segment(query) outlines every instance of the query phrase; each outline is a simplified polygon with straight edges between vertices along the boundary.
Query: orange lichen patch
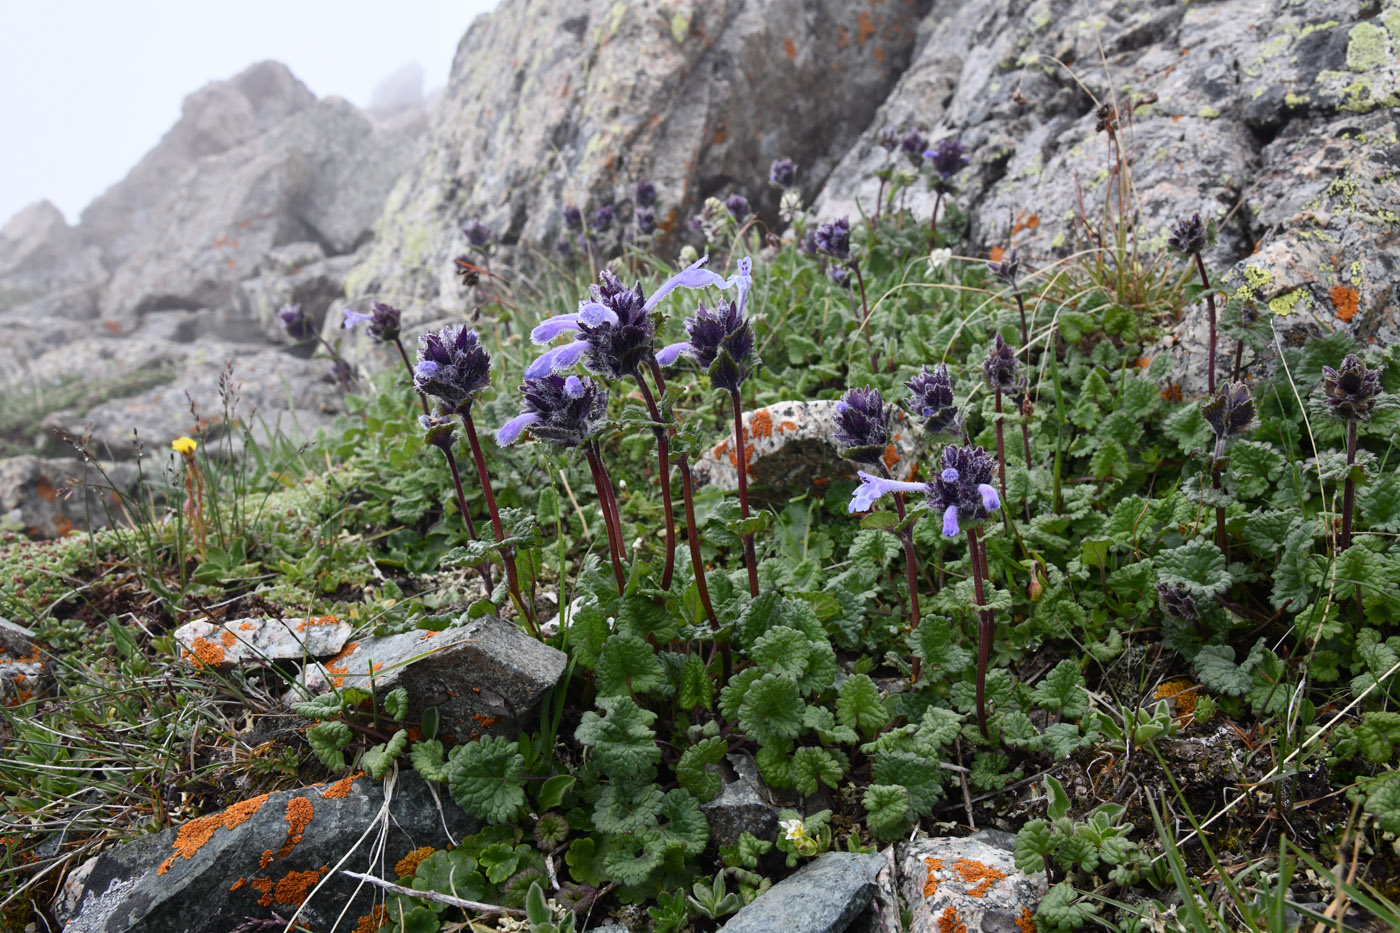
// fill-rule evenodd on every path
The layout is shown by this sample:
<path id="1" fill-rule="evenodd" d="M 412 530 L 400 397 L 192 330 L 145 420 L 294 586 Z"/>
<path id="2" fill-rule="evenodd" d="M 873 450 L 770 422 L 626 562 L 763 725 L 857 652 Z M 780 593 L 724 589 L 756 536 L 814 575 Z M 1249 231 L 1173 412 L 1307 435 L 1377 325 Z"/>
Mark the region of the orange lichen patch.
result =
<path id="1" fill-rule="evenodd" d="M 357 921 L 351 933 L 376 933 L 388 920 L 384 905 L 375 905 L 369 914 L 361 916 Z"/>
<path id="2" fill-rule="evenodd" d="M 312 802 L 306 797 L 292 797 L 287 803 L 285 817 L 289 827 L 288 831 L 287 840 L 277 854 L 277 858 L 285 858 L 302 839 L 305 828 L 311 821 L 314 816 L 314 808 Z"/>
<path id="3" fill-rule="evenodd" d="M 162 862 L 157 871 L 158 876 L 166 874 L 173 865 L 175 857 L 171 856 Z"/>
<path id="4" fill-rule="evenodd" d="M 334 625 L 339 622 L 338 617 L 327 615 L 328 616 L 312 617 L 302 620 L 297 627 L 297 632 L 304 632 L 308 627 L 319 626 Z"/>
<path id="5" fill-rule="evenodd" d="M 261 855 L 259 860 L 260 868 L 265 868 L 274 860 L 275 856 L 274 850 L 269 849 L 265 849 Z"/>
<path id="6" fill-rule="evenodd" d="M 57 497 L 57 490 L 49 480 L 45 477 L 41 477 L 36 484 L 35 490 L 37 495 L 47 503 L 53 503 Z"/>
<path id="7" fill-rule="evenodd" d="M 1173 383 L 1160 393 L 1164 400 L 1172 403 L 1182 401 L 1182 393 L 1180 385 Z"/>
<path id="8" fill-rule="evenodd" d="M 954 871 L 965 884 L 974 885 L 965 892 L 970 897 L 983 898 L 994 883 L 1007 877 L 1005 873 L 993 867 L 978 861 L 966 859 L 959 859 L 955 862 Z"/>
<path id="9" fill-rule="evenodd" d="M 250 631 L 255 628 L 255 624 L 250 621 L 244 621 L 239 627 L 240 631 Z"/>
<path id="10" fill-rule="evenodd" d="M 782 421 L 776 430 L 780 433 L 791 430 L 791 431 L 795 431 L 799 429 L 798 425 L 794 422 L 790 420 Z"/>
<path id="11" fill-rule="evenodd" d="M 758 409 L 750 416 L 749 431 L 749 436 L 753 438 L 764 438 L 771 437 L 773 432 L 773 419 L 767 409 Z"/>
<path id="12" fill-rule="evenodd" d="M 1149 367 L 1151 363 L 1151 359 L 1147 357 L 1139 357 L 1135 364 L 1141 369 L 1145 369 Z"/>
<path id="13" fill-rule="evenodd" d="M 993 247 L 989 252 L 989 259 L 993 262 L 1002 262 L 1004 255 L 1004 250 L 1000 247 Z"/>
<path id="14" fill-rule="evenodd" d="M 936 894 L 939 882 L 935 873 L 943 868 L 944 864 L 942 859 L 928 857 L 923 860 L 927 868 L 927 875 L 925 884 L 923 890 L 923 897 L 931 897 Z"/>
<path id="15" fill-rule="evenodd" d="M 363 776 L 363 772 L 357 772 L 335 782 L 320 794 L 323 799 L 340 799 L 345 797 L 354 781 L 358 778 Z"/>
<path id="16" fill-rule="evenodd" d="M 1336 309 L 1335 316 L 1344 322 L 1350 322 L 1359 310 L 1359 293 L 1355 290 L 1342 285 L 1338 285 L 1330 288 L 1330 295 Z"/>
<path id="17" fill-rule="evenodd" d="M 422 846 L 410 852 L 397 862 L 394 869 L 397 877 L 404 877 L 414 875 L 420 863 L 437 850 L 432 846 Z"/>
<path id="18" fill-rule="evenodd" d="M 236 641 L 236 637 L 233 632 L 225 630 L 221 636 L 221 642 L 224 648 L 232 647 Z"/>
<path id="19" fill-rule="evenodd" d="M 224 648 L 202 637 L 196 637 L 193 641 L 191 647 L 195 659 L 200 663 L 195 666 L 216 666 L 224 661 L 225 653 Z"/>
<path id="20" fill-rule="evenodd" d="M 419 640 L 426 640 L 431 638 L 437 635 L 438 631 L 430 630 L 421 635 Z"/>
<path id="21" fill-rule="evenodd" d="M 729 442 L 725 441 L 714 448 L 712 452 L 713 457 L 717 460 L 721 460 L 729 454 Z"/>
<path id="22" fill-rule="evenodd" d="M 796 53 L 796 48 L 792 39 L 789 37 L 784 39 L 783 45 L 785 54 L 790 61 L 795 61 Z"/>
<path id="23" fill-rule="evenodd" d="M 262 906 L 271 906 L 272 900 L 271 892 L 274 884 L 270 878 L 253 878 L 250 883 L 253 888 L 263 896 L 259 898 L 258 903 Z"/>
<path id="24" fill-rule="evenodd" d="M 244 823 L 256 813 L 267 799 L 268 795 L 264 794 L 235 804 L 220 812 L 189 821 L 180 827 L 172 847 L 177 855 L 187 860 L 193 857 L 212 837 L 215 831 L 221 827 L 231 830 Z M 175 856 L 171 856 L 157 870 L 158 874 L 164 875 L 173 864 Z"/>
<path id="25" fill-rule="evenodd" d="M 371 673 L 377 673 L 384 667 L 383 662 L 372 662 L 370 667 Z"/>
<path id="26" fill-rule="evenodd" d="M 949 905 L 937 919 L 937 928 L 940 933 L 967 933 L 967 927 L 961 920 L 955 907 Z"/>
<path id="27" fill-rule="evenodd" d="M 858 15 L 857 22 L 858 28 L 857 43 L 863 46 L 868 39 L 877 31 L 873 21 L 869 13 L 863 11 Z"/>
<path id="28" fill-rule="evenodd" d="M 1184 725 L 1192 720 L 1197 701 L 1197 685 L 1191 680 L 1183 678 L 1164 682 L 1158 686 L 1155 692 L 1155 699 L 1171 701 L 1176 710 L 1176 718 L 1179 724 Z"/>
<path id="29" fill-rule="evenodd" d="M 105 320 L 101 322 L 105 330 L 114 335 L 119 335 L 121 332 L 121 326 L 119 322 L 112 320 Z"/>
<path id="30" fill-rule="evenodd" d="M 240 877 L 227 889 L 232 892 L 240 890 L 248 884 L 248 880 L 244 877 Z"/>
<path id="31" fill-rule="evenodd" d="M 882 459 L 887 469 L 892 470 L 900 458 L 895 446 L 893 443 L 887 445 L 882 457 Z"/>
<path id="32" fill-rule="evenodd" d="M 350 655 L 358 645 L 358 641 L 351 641 L 344 646 L 341 651 L 325 662 L 325 669 L 331 676 L 332 685 L 338 688 L 342 687 L 348 671 L 347 667 L 338 663 Z"/>
<path id="33" fill-rule="evenodd" d="M 52 519 L 52 523 L 56 532 L 59 537 L 65 537 L 74 532 L 76 527 L 72 521 L 65 516 L 61 515 L 57 515 Z"/>
<path id="34" fill-rule="evenodd" d="M 1015 922 L 1018 929 L 1023 933 L 1036 933 L 1036 926 L 1033 912 L 1027 907 L 1023 907 L 1021 912 Z"/>
<path id="35" fill-rule="evenodd" d="M 712 142 L 716 145 L 724 143 L 727 139 L 728 132 L 727 123 L 722 123 L 714 132 Z"/>
<path id="36" fill-rule="evenodd" d="M 290 872 L 277 882 L 271 896 L 277 903 L 292 906 L 300 906 L 327 869 L 326 865 L 318 869 Z"/>

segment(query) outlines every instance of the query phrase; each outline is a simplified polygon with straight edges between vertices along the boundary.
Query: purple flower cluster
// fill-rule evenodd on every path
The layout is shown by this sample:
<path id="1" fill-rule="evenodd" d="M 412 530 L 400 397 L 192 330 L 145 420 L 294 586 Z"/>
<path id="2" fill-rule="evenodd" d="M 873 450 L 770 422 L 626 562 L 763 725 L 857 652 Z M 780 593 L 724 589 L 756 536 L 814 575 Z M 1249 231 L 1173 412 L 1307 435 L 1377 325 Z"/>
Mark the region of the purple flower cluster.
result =
<path id="1" fill-rule="evenodd" d="M 399 337 L 401 330 L 401 311 L 375 299 L 372 303 L 370 314 L 359 313 L 347 308 L 343 312 L 343 327 L 348 330 L 352 330 L 363 322 L 366 326 L 366 332 L 374 339 L 383 342 L 391 342 Z"/>
<path id="2" fill-rule="evenodd" d="M 657 361 L 663 365 L 671 365 L 682 355 L 688 356 L 707 372 L 716 388 L 736 393 L 753 370 L 754 338 L 752 328 L 744 316 L 744 305 L 752 280 L 752 261 L 746 257 L 739 261 L 734 283 L 738 290 L 738 297 L 733 303 L 720 299 L 711 310 L 700 304 L 695 315 L 683 321 L 688 341 L 668 345 L 657 352 Z"/>
<path id="3" fill-rule="evenodd" d="M 1014 390 L 1018 384 L 1017 372 L 1018 362 L 1014 351 L 998 332 L 993 346 L 984 364 L 984 373 L 989 387 L 1007 392 Z"/>
<path id="4" fill-rule="evenodd" d="M 902 153 L 915 168 L 922 167 L 927 147 L 927 142 L 925 138 L 918 130 L 914 129 L 909 131 L 901 140 L 899 146 Z"/>
<path id="5" fill-rule="evenodd" d="M 533 436 L 564 449 L 574 448 L 583 444 L 599 430 L 606 418 L 608 395 L 606 390 L 592 379 L 572 375 L 565 377 L 554 373 L 537 379 L 527 379 L 520 389 L 524 399 L 524 412 L 504 424 L 496 433 L 497 444 L 509 447 L 527 427 Z"/>
<path id="6" fill-rule="evenodd" d="M 463 234 L 473 247 L 480 248 L 487 246 L 493 238 L 492 230 L 475 217 L 466 221 L 461 228 Z"/>
<path id="7" fill-rule="evenodd" d="M 654 184 L 648 181 L 643 180 L 638 182 L 635 186 L 634 191 L 634 204 L 638 207 L 653 207 L 656 197 L 656 190 Z"/>
<path id="8" fill-rule="evenodd" d="M 562 211 L 562 215 L 565 226 L 569 230 L 577 232 L 582 231 L 583 227 L 583 220 L 581 211 L 576 205 L 568 204 L 563 207 Z"/>
<path id="9" fill-rule="evenodd" d="M 741 194 L 733 193 L 724 202 L 726 207 L 736 222 L 741 223 L 747 218 L 752 211 L 748 199 Z"/>
<path id="10" fill-rule="evenodd" d="M 958 431 L 960 427 L 954 396 L 953 381 L 945 365 L 941 364 L 931 371 L 926 365 L 919 374 L 904 384 L 910 391 L 903 405 L 906 411 L 922 424 L 924 430 L 934 436 Z"/>
<path id="11" fill-rule="evenodd" d="M 592 229 L 594 232 L 603 233 L 611 229 L 616 219 L 616 209 L 610 204 L 597 208 L 593 215 L 592 224 Z"/>
<path id="12" fill-rule="evenodd" d="M 414 369 L 414 385 L 419 392 L 436 398 L 442 402 L 449 414 L 468 413 L 475 397 L 490 384 L 490 356 L 480 343 L 475 331 L 458 324 L 448 324 L 439 332 L 426 334 L 419 339 L 418 362 Z"/>
<path id="13" fill-rule="evenodd" d="M 786 190 L 793 187 L 795 180 L 795 168 L 792 158 L 781 158 L 773 161 L 770 166 L 769 181 L 771 185 L 782 190 Z"/>
<path id="14" fill-rule="evenodd" d="M 877 463 L 884 454 L 889 444 L 892 409 L 887 406 L 878 390 L 868 387 L 849 389 L 837 404 L 835 411 L 835 427 L 833 438 L 841 456 L 860 463 Z"/>
<path id="15" fill-rule="evenodd" d="M 1323 394 L 1329 411 L 1334 417 L 1344 421 L 1363 421 L 1369 419 L 1377 397 L 1382 391 L 1379 370 L 1368 370 L 1363 361 L 1355 355 L 1347 355 L 1336 370 L 1329 366 L 1323 366 Z"/>
<path id="16" fill-rule="evenodd" d="M 965 168 L 971 161 L 960 141 L 955 138 L 947 138 L 939 141 L 934 147 L 924 151 L 923 156 L 928 161 L 942 182 L 946 183 Z"/>
<path id="17" fill-rule="evenodd" d="M 283 328 L 290 338 L 300 341 L 314 338 L 316 334 L 314 323 L 308 317 L 299 304 L 290 304 L 283 307 L 279 313 Z"/>
<path id="18" fill-rule="evenodd" d="M 879 145 L 887 152 L 893 152 L 900 144 L 900 137 L 899 130 L 893 125 L 886 125 L 879 131 L 877 139 Z"/>
<path id="19" fill-rule="evenodd" d="M 948 445 L 944 450 L 942 461 L 943 468 L 928 485 L 928 497 L 931 508 L 943 513 L 943 535 L 949 537 L 957 536 L 963 526 L 983 522 L 991 513 L 1000 509 L 1001 504 L 997 489 L 992 485 L 995 460 L 980 447 Z"/>
<path id="20" fill-rule="evenodd" d="M 988 262 L 988 270 L 996 277 L 1006 284 L 1014 288 L 1019 277 L 1019 261 L 1017 252 L 1014 248 L 1006 252 L 1001 262 Z"/>
<path id="21" fill-rule="evenodd" d="M 1172 225 L 1167 242 L 1169 248 L 1185 256 L 1189 256 L 1201 252 L 1207 246 L 1207 231 L 1198 213 L 1193 213 L 1191 217 L 1179 220 Z"/>
<path id="22" fill-rule="evenodd" d="M 1231 436 L 1242 433 L 1248 429 L 1254 418 L 1255 406 L 1249 389 L 1244 383 L 1227 383 L 1220 386 L 1217 393 L 1200 404 L 1201 413 L 1216 435 L 1218 443 Z"/>
<path id="23" fill-rule="evenodd" d="M 813 239 L 813 245 L 818 252 L 839 260 L 849 259 L 850 254 L 850 225 L 848 217 L 843 217 L 833 222 L 820 225 L 816 228 Z"/>

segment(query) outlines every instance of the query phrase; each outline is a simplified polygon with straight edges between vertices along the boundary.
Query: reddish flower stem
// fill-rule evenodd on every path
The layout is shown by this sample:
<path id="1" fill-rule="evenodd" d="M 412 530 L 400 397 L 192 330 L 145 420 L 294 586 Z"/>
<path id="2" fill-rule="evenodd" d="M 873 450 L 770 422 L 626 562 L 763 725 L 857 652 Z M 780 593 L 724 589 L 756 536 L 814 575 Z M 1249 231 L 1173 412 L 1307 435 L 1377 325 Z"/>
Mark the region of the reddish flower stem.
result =
<path id="1" fill-rule="evenodd" d="M 625 577 L 622 569 L 618 551 L 617 534 L 612 519 L 608 495 L 604 488 L 604 482 L 598 455 L 596 448 L 592 443 L 584 447 L 585 457 L 589 466 L 602 509 L 607 537 L 610 559 L 613 566 L 618 594 L 622 594 L 625 588 Z"/>
<path id="2" fill-rule="evenodd" d="M 462 418 L 477 470 L 495 534 L 498 542 L 504 542 L 506 537 L 503 529 L 482 450 L 470 411 L 461 412 Z M 503 545 L 501 552 L 506 571 L 508 591 L 532 634 L 539 636 L 533 615 L 523 600 L 519 587 L 517 570 L 512 549 Z"/>
<path id="3" fill-rule="evenodd" d="M 970 552 L 978 619 L 978 661 L 976 675 L 976 705 L 979 730 L 985 738 L 989 735 L 985 698 L 986 678 L 993 635 L 993 623 L 991 612 L 984 608 L 986 604 L 983 578 L 986 570 L 978 539 L 977 526 L 968 526 L 967 535 Z"/>
<path id="4" fill-rule="evenodd" d="M 747 478 L 747 463 L 742 414 L 742 405 L 739 392 L 735 390 L 730 392 L 732 401 L 734 424 L 734 441 L 735 445 L 739 496 L 742 520 L 747 520 L 750 514 L 748 501 Z M 744 557 L 747 570 L 750 594 L 753 598 L 759 596 L 759 585 L 753 532 L 743 535 L 744 549 Z"/>
<path id="5" fill-rule="evenodd" d="M 849 268 L 854 272 L 857 278 L 863 313 L 861 323 L 861 327 L 870 357 L 872 373 L 878 371 L 878 367 L 868 327 L 868 320 L 870 315 L 863 278 L 858 260 L 851 259 L 848 264 Z"/>
<path id="6" fill-rule="evenodd" d="M 459 510 L 464 518 L 471 540 L 479 540 L 475 526 L 467 506 L 459 471 L 455 457 L 450 448 L 442 448 L 453 479 Z M 482 576 L 488 598 L 494 588 L 489 569 L 489 561 L 483 560 L 478 569 Z"/>
<path id="7" fill-rule="evenodd" d="M 1209 349 L 1208 392 L 1213 394 L 1215 390 L 1216 352 L 1216 329 L 1217 323 L 1215 297 L 1200 253 L 1195 251 L 1194 256 L 1199 274 L 1206 291 L 1209 319 Z"/>

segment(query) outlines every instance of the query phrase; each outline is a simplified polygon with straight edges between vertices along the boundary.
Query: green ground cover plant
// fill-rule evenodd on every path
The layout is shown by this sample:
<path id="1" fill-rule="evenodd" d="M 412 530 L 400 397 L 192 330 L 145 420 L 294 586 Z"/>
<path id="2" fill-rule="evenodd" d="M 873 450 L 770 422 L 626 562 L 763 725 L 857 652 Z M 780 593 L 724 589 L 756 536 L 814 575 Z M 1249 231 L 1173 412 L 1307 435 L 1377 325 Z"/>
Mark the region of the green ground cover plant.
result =
<path id="1" fill-rule="evenodd" d="M 338 428 L 307 447 L 242 445 L 221 458 L 213 436 L 161 455 L 116 528 L 46 544 L 0 543 L 0 613 L 31 627 L 57 663 L 55 690 L 4 710 L 0 826 L 3 917 L 19 925 L 41 914 L 60 874 L 102 845 L 178 823 L 251 794 L 361 772 L 419 771 L 485 824 L 456 847 L 401 864 L 399 887 L 478 905 L 386 893 L 385 930 L 570 930 L 616 909 L 658 931 L 710 930 L 799 865 L 829 850 L 871 851 L 915 831 L 960 834 L 988 826 L 1015 831 L 1018 866 L 1047 872 L 1053 887 L 1036 915 L 1037 929 L 1389 929 L 1400 920 L 1400 716 L 1395 693 L 1400 661 L 1399 349 L 1355 346 L 1341 334 L 1283 347 L 1249 294 L 1216 297 L 1201 258 L 1212 232 L 1195 217 L 1174 227 L 1168 253 L 1146 259 L 1130 226 L 1130 168 L 1117 156 L 1122 193 L 1068 257 L 1037 263 L 1034 239 L 986 259 L 957 255 L 959 146 L 890 131 L 878 200 L 864 216 L 819 222 L 805 214 L 790 163 L 770 172 L 795 237 L 769 246 L 743 198 L 712 199 L 696 222 L 709 251 L 666 263 L 654 248 L 654 193 L 638 188 L 627 227 L 612 205 L 566 211 L 561 256 L 530 280 L 491 266 L 490 231 L 469 223 L 458 271 L 483 302 L 482 322 L 420 335 L 416 361 L 402 344 L 399 311 L 384 301 L 346 317 L 401 362 L 362 382 Z M 515 740 L 448 741 L 431 712 L 411 722 L 403 695 L 344 690 L 285 709 L 276 668 L 216 675 L 182 666 L 169 631 L 191 617 L 338 614 L 366 634 L 440 629 L 461 615 L 498 614 L 568 653 L 569 665 L 533 729 Z M 744 450 L 744 414 L 788 400 L 839 400 L 833 436 L 860 473 L 820 476 L 802 490 L 700 488 L 690 466 L 720 438 Z M 705 812 L 731 753 L 747 754 L 786 809 L 777 835 L 714 846 Z M 1185 400 L 1161 336 L 1191 302 L 1207 300 L 1227 343 L 1205 399 Z M 922 448 L 912 471 L 894 479 L 893 434 L 919 425 Z M 939 192 L 932 218 L 902 209 L 900 192 L 918 183 Z M 237 435 L 236 378 L 229 377 L 219 437 Z M 1270 350 L 1272 362 L 1239 371 L 1243 349 Z"/>

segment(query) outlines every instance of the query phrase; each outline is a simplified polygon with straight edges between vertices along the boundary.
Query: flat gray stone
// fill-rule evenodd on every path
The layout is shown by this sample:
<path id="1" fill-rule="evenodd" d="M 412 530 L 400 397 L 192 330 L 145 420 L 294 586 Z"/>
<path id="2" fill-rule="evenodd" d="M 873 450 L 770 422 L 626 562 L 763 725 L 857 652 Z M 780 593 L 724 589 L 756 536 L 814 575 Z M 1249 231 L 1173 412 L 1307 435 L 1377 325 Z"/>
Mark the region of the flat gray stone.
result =
<path id="1" fill-rule="evenodd" d="M 349 852 L 342 869 L 372 874 L 394 882 L 393 865 L 422 845 L 445 849 L 480 826 L 443 794 L 434 792 L 416 773 L 399 774 L 389 802 L 383 859 L 372 855 L 377 830 L 360 837 L 381 818 L 386 784 L 358 775 L 337 782 L 252 798 L 217 812 L 101 853 L 71 875 L 52 906 L 66 933 L 198 933 L 232 929 L 250 919 L 268 920 L 275 913 L 288 919 L 301 907 L 300 922 L 315 930 L 329 929 L 348 901 L 349 928 L 381 898 L 375 889 L 332 871 Z M 321 891 L 309 897 L 312 887 L 329 877 Z"/>
<path id="2" fill-rule="evenodd" d="M 1031 915 L 1049 887 L 1044 872 L 1024 873 L 1015 866 L 1012 852 L 1004 846 L 1004 835 L 979 834 L 965 838 L 933 838 L 921 835 L 914 842 L 897 845 L 900 896 L 912 911 L 911 933 L 938 933 L 962 923 L 968 931 L 987 933 L 1016 933 Z"/>
<path id="3" fill-rule="evenodd" d="M 415 720 L 425 706 L 438 707 L 442 731 L 464 741 L 486 734 L 517 735 L 545 692 L 558 681 L 568 660 L 563 653 L 530 637 L 512 624 L 488 615 L 456 624 L 435 634 L 418 630 L 380 638 L 373 637 L 348 643 L 334 659 L 304 668 L 302 686 L 311 695 L 323 694 L 332 688 L 354 687 L 371 690 L 370 671 L 373 667 L 373 688 L 382 693 L 403 686 L 409 695 L 409 718 Z M 288 702 L 295 702 L 304 692 L 295 687 L 287 695 Z"/>
<path id="4" fill-rule="evenodd" d="M 772 933 L 777 930 L 795 933 L 843 933 L 871 902 L 876 890 L 876 877 L 887 862 L 882 855 L 828 852 L 797 871 L 743 908 L 721 928 L 726 933 Z"/>
<path id="5" fill-rule="evenodd" d="M 241 619 L 217 623 L 202 619 L 184 624 L 175 631 L 174 637 L 182 649 L 182 657 L 195 665 L 227 669 L 240 666 L 262 666 L 278 660 L 299 660 L 331 657 L 340 651 L 353 631 L 350 624 L 333 616 L 281 619 L 273 618 Z"/>

